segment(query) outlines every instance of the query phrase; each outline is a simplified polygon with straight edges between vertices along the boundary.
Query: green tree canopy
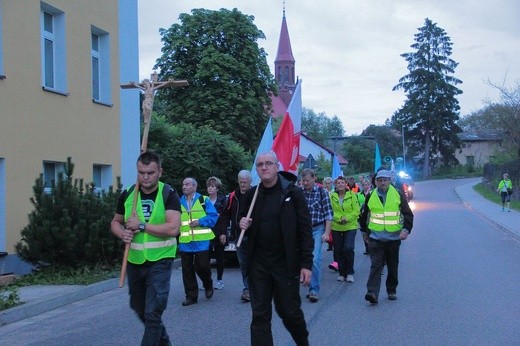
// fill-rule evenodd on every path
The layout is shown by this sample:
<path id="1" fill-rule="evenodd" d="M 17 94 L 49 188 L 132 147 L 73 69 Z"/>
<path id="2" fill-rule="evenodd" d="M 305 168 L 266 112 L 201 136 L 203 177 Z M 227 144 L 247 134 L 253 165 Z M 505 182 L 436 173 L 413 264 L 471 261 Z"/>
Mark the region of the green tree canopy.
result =
<path id="1" fill-rule="evenodd" d="M 455 86 L 463 82 L 453 76 L 458 63 L 451 59 L 452 49 L 452 43 L 445 31 L 426 17 L 424 25 L 415 36 L 415 43 L 410 46 L 416 51 L 405 53 L 401 55 L 408 63 L 409 74 L 401 78 L 393 90 L 403 90 L 406 94 L 406 100 L 403 106 L 392 116 L 392 124 L 396 129 L 400 129 L 403 123 L 408 146 L 415 152 L 424 154 L 423 165 L 423 176 L 427 178 L 430 174 L 430 161 L 440 153 L 444 164 L 454 164 L 458 163 L 454 155 L 456 148 L 460 147 L 460 141 L 457 135 L 462 131 L 456 122 L 459 118 L 459 104 L 456 96 L 463 92 Z"/>
<path id="2" fill-rule="evenodd" d="M 497 89 L 500 93 L 500 101 L 488 101 L 485 107 L 464 117 L 459 122 L 459 124 L 465 131 L 491 130 L 497 130 L 501 132 L 504 140 L 502 146 L 504 149 L 513 151 L 517 159 L 520 158 L 520 82 L 517 82 L 515 86 L 511 88 L 496 84 L 488 81 L 488 84 Z"/>
<path id="3" fill-rule="evenodd" d="M 160 70 L 160 79 L 186 79 L 190 83 L 190 87 L 162 90 L 158 95 L 159 113 L 166 114 L 171 123 L 192 123 L 195 127 L 206 126 L 231 137 L 246 149 L 253 151 L 257 147 L 265 126 L 271 105 L 270 93 L 276 93 L 277 89 L 266 60 L 266 51 L 258 46 L 257 41 L 266 37 L 253 23 L 254 17 L 242 14 L 238 9 L 213 11 L 205 9 L 194 9 L 190 14 L 184 13 L 179 16 L 180 24 L 174 24 L 168 29 L 160 29 L 163 45 L 161 57 L 157 59 L 155 68 Z"/>
<path id="4" fill-rule="evenodd" d="M 181 194 L 182 181 L 186 177 L 193 177 L 198 181 L 198 192 L 206 194 L 206 180 L 211 176 L 215 176 L 222 180 L 223 185 L 222 190 L 228 192 L 237 186 L 237 174 L 242 169 L 250 169 L 252 158 L 242 147 L 228 136 L 221 134 L 208 126 L 196 126 L 192 124 L 182 123 L 171 125 L 164 116 L 154 116 L 150 129 L 150 138 L 156 139 L 148 144 L 148 148 L 158 153 L 162 159 L 163 175 L 161 180 L 170 184 Z"/>
<path id="5" fill-rule="evenodd" d="M 336 115 L 330 118 L 323 112 L 316 114 L 314 110 L 303 107 L 302 110 L 302 131 L 305 133 L 315 141 L 325 146 L 327 145 L 330 137 L 342 137 L 344 134 L 344 129 L 341 121 Z"/>

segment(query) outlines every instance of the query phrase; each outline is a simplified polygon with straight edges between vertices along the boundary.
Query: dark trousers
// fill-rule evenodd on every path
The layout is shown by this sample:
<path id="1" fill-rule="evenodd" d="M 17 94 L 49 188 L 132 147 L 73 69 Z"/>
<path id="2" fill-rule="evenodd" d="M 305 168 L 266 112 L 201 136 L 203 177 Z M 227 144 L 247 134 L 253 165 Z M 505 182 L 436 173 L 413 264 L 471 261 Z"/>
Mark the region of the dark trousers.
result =
<path id="1" fill-rule="evenodd" d="M 338 271 L 340 276 L 354 275 L 355 241 L 355 237 L 358 230 L 351 230 L 349 231 L 332 231 L 334 254 L 334 258 L 338 265 Z"/>
<path id="2" fill-rule="evenodd" d="M 236 251 L 240 269 L 242 274 L 243 287 L 243 291 L 249 291 L 249 275 L 247 271 L 248 264 L 247 249 L 247 244 L 246 237 L 243 238 L 240 248 L 238 246 Z"/>
<path id="3" fill-rule="evenodd" d="M 209 249 L 205 251 L 193 252 L 180 252 L 181 256 L 182 275 L 186 298 L 195 301 L 198 299 L 198 283 L 196 277 L 196 273 L 200 279 L 201 279 L 204 289 L 210 289 L 214 286 L 211 278 L 210 257 Z"/>
<path id="4" fill-rule="evenodd" d="M 388 294 L 395 294 L 398 283 L 398 273 L 399 251 L 401 240 L 397 240 L 384 242 L 378 241 L 370 238 L 368 247 L 369 247 L 371 262 L 371 267 L 369 277 L 367 283 L 367 293 L 373 293 L 377 296 L 379 296 L 381 281 L 381 273 L 385 264 L 387 265 L 388 273 L 386 283 L 386 289 Z"/>
<path id="5" fill-rule="evenodd" d="M 137 265 L 128 263 L 127 269 L 130 300 L 130 305 L 144 325 L 145 329 L 141 345 L 171 345 L 168 335 L 162 321 L 162 315 L 167 306 L 168 299 L 170 288 L 170 281 L 173 263 L 173 259 L 163 259 L 156 262 L 146 262 L 141 265 Z"/>
<path id="6" fill-rule="evenodd" d="M 216 260 L 217 280 L 222 280 L 224 271 L 224 253 L 225 245 L 221 244 L 221 243 L 218 237 L 217 237 L 212 240 L 212 248 L 213 256 Z"/>
<path id="7" fill-rule="evenodd" d="M 252 314 L 252 321 L 250 326 L 251 338 L 251 345 L 256 346 L 268 346 L 273 345 L 273 340 L 271 327 L 272 311 L 272 302 L 274 298 L 275 310 L 282 320 L 284 325 L 291 335 L 297 345 L 308 345 L 308 333 L 303 312 L 301 309 L 301 300 L 299 292 L 299 275 L 291 277 L 287 272 L 286 264 L 274 267 L 267 267 L 253 260 L 251 266 L 249 280 Z"/>

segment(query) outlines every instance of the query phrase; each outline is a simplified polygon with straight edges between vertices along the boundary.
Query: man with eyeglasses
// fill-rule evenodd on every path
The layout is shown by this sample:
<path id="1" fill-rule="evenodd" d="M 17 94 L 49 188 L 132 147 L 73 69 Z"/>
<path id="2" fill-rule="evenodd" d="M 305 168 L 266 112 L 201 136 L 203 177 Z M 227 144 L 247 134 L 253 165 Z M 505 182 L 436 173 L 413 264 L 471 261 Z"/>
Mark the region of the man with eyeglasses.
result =
<path id="1" fill-rule="evenodd" d="M 250 328 L 252 345 L 273 345 L 273 338 L 271 329 L 272 307 L 273 298 L 276 311 L 297 345 L 308 345 L 308 332 L 302 308 L 298 284 L 309 285 L 312 273 L 313 251 L 312 225 L 309 211 L 302 190 L 295 185 L 297 177 L 287 172 L 279 172 L 277 158 L 274 152 L 264 152 L 257 157 L 256 170 L 261 180 L 250 218 L 242 217 L 240 221 L 240 228 L 245 230 L 248 237 L 247 247 L 248 267 L 252 317 Z M 255 187 L 245 194 L 245 205 L 242 215 L 246 215 L 252 203 L 255 192 Z"/>

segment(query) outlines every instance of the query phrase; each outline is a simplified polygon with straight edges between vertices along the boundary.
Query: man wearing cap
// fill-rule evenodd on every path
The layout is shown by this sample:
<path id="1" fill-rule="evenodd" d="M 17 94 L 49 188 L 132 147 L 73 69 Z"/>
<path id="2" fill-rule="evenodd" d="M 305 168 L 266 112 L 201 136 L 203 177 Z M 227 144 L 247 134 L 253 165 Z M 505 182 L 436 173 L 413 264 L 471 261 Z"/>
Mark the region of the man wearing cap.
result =
<path id="1" fill-rule="evenodd" d="M 360 230 L 368 235 L 368 248 L 371 260 L 371 267 L 367 285 L 367 293 L 364 298 L 372 304 L 377 304 L 381 282 L 381 274 L 385 263 L 388 269 L 386 288 L 389 300 L 397 300 L 396 290 L 398 283 L 398 274 L 399 252 L 401 241 L 406 239 L 412 230 L 414 217 L 403 192 L 398 190 L 390 184 L 391 172 L 387 170 L 380 170 L 376 176 L 376 188 L 366 197 L 365 206 L 360 218 Z"/>

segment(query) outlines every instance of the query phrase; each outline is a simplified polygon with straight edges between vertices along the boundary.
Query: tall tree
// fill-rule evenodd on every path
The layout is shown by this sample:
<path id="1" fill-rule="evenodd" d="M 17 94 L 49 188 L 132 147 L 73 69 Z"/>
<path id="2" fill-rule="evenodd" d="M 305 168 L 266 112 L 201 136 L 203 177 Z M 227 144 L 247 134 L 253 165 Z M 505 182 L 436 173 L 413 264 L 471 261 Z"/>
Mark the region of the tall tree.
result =
<path id="1" fill-rule="evenodd" d="M 336 115 L 330 118 L 323 112 L 317 114 L 313 109 L 305 108 L 302 109 L 302 131 L 317 142 L 325 146 L 329 140 L 330 137 L 342 137 L 344 134 L 344 130 L 342 122 Z"/>
<path id="2" fill-rule="evenodd" d="M 415 43 L 410 46 L 416 51 L 400 54 L 408 63 L 409 73 L 401 78 L 393 90 L 403 90 L 406 94 L 406 100 L 403 106 L 392 116 L 392 123 L 396 129 L 400 129 L 403 124 L 409 147 L 414 151 L 423 153 L 423 177 L 428 177 L 431 172 L 431 160 L 440 154 L 444 164 L 458 164 L 454 154 L 456 148 L 460 147 L 460 141 L 457 135 L 462 131 L 456 122 L 459 118 L 460 107 L 456 96 L 463 92 L 455 86 L 463 82 L 453 76 L 458 63 L 451 59 L 452 49 L 452 43 L 445 31 L 426 17 L 424 25 L 415 36 Z"/>
<path id="3" fill-rule="evenodd" d="M 216 11 L 204 9 L 193 9 L 191 14 L 184 13 L 179 16 L 180 24 L 174 24 L 168 29 L 160 29 L 163 45 L 161 57 L 157 59 L 155 68 L 160 70 L 160 78 L 187 79 L 191 86 L 183 88 L 164 90 L 158 95 L 159 112 L 166 114 L 172 123 L 190 123 L 196 126 L 205 125 L 223 134 L 228 134 L 246 149 L 255 151 L 265 126 L 271 105 L 269 93 L 277 92 L 276 86 L 267 64 L 265 50 L 259 47 L 257 41 L 265 38 L 263 32 L 259 30 L 253 22 L 254 16 L 245 15 L 236 9 L 231 10 L 223 9 Z"/>

